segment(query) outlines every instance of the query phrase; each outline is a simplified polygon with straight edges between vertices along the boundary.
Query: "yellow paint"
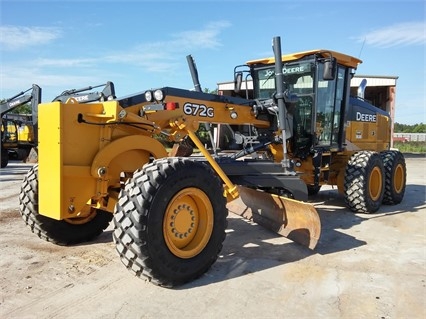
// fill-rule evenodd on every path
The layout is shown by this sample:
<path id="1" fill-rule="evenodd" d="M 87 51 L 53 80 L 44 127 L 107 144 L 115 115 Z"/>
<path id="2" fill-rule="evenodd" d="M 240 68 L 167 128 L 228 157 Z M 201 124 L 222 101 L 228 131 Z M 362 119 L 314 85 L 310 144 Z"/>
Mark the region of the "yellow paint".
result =
<path id="1" fill-rule="evenodd" d="M 119 119 L 119 114 L 122 109 L 115 100 L 111 102 L 87 104 L 54 102 L 54 103 L 39 104 L 39 213 L 48 217 L 59 220 L 65 219 L 69 220 L 91 215 L 92 208 L 101 209 L 112 212 L 116 201 L 117 192 L 109 189 L 120 187 L 120 173 L 125 172 L 131 175 L 136 169 L 140 168 L 149 161 L 151 156 L 157 158 L 167 156 L 167 151 L 161 143 L 149 136 L 149 132 L 131 126 L 119 124 L 121 120 L 125 122 L 127 118 L 135 122 L 135 116 L 130 116 L 123 119 Z M 141 124 L 149 123 L 146 119 L 138 117 Z M 79 123 L 79 118 L 89 123 Z M 131 135 L 136 131 L 143 134 Z"/>
<path id="2" fill-rule="evenodd" d="M 38 172 L 39 184 L 39 214 L 56 219 L 60 219 L 61 215 L 63 197 L 62 196 L 62 173 L 62 155 L 61 124 L 62 120 L 61 115 L 61 111 L 62 105 L 58 102 L 45 104 L 39 104 L 38 114 L 39 118 L 38 125 L 39 129 L 38 162 L 39 168 Z"/>
<path id="3" fill-rule="evenodd" d="M 313 50 L 305 51 L 283 55 L 282 56 L 282 62 L 289 62 L 301 59 L 302 58 L 307 55 L 317 54 L 321 54 L 322 51 L 324 56 L 328 57 L 329 55 L 326 51 L 331 53 L 333 57 L 337 59 L 338 63 L 352 68 L 356 68 L 363 61 L 359 59 L 339 52 L 323 49 L 317 49 Z M 275 64 L 275 57 L 266 58 L 253 60 L 247 62 L 248 65 L 255 64 Z"/>

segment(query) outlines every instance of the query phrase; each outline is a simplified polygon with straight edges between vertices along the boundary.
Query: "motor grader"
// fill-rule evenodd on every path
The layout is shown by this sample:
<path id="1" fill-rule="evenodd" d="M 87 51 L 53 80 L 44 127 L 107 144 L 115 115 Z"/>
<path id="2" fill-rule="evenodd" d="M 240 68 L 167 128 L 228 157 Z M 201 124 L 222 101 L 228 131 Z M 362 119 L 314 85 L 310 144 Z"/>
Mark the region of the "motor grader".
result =
<path id="1" fill-rule="evenodd" d="M 274 231 L 314 250 L 320 236 L 320 220 L 314 207 L 306 201 L 308 197 L 307 184 L 315 186 L 323 180 L 327 147 L 324 142 L 321 165 L 312 164 L 315 151 L 313 124 L 316 119 L 311 117 L 311 143 L 308 147 L 294 142 L 298 129 L 289 125 L 296 118 L 294 108 L 300 107 L 299 100 L 305 98 L 284 89 L 283 67 L 280 38 L 276 36 L 274 43 L 275 67 L 273 60 L 264 64 L 270 71 L 267 77 L 259 78 L 259 84 L 268 84 L 268 96 L 253 99 L 200 92 L 198 81 L 194 80 L 195 90 L 163 87 L 99 103 L 82 104 L 75 100 L 39 104 L 39 164 L 33 166 L 24 179 L 20 194 L 20 212 L 27 225 L 41 238 L 59 245 L 69 245 L 91 240 L 103 232 L 113 219 L 113 241 L 123 264 L 138 277 L 144 277 L 159 286 L 172 287 L 191 281 L 205 273 L 217 259 L 225 239 L 228 210 L 254 220 Z M 326 52 L 326 58 L 319 52 L 309 52 L 304 55 L 295 55 L 293 60 L 305 60 L 310 66 L 311 72 L 339 85 L 344 90 L 338 101 L 341 114 L 335 114 L 343 127 L 350 74 L 358 60 L 342 54 Z M 197 132 L 204 123 L 216 130 L 225 124 L 232 128 L 247 127 L 255 133 L 241 136 L 242 147 L 207 148 L 199 139 Z M 361 155 L 347 163 L 347 174 L 361 183 L 366 174 L 374 175 L 377 184 L 385 185 L 383 159 L 375 153 L 361 151 Z M 312 176 L 312 182 L 299 167 L 309 167 Z M 330 147 L 346 142 L 340 139 L 330 143 L 329 152 L 335 151 Z M 242 78 L 242 72 L 236 72 L 237 92 Z M 315 90 L 311 96 L 311 114 L 314 114 Z M 160 137 L 164 137 L 175 145 L 167 148 Z M 342 148 L 335 153 L 343 159 L 344 150 Z M 401 174 L 401 163 L 392 169 Z M 226 137 L 226 134 L 210 134 L 214 137 Z M 387 156 L 394 164 L 398 157 Z M 330 180 L 335 172 L 329 172 Z M 309 123 L 303 122 L 306 130 Z"/>

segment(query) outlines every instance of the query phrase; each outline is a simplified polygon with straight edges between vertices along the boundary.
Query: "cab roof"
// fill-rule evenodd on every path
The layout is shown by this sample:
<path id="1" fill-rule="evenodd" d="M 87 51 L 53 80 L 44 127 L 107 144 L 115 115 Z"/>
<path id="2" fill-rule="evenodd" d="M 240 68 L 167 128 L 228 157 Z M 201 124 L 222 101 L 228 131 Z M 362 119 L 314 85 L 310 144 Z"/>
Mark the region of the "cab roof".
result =
<path id="1" fill-rule="evenodd" d="M 293 53 L 282 55 L 282 62 L 288 62 L 298 60 L 306 56 L 316 54 L 320 55 L 324 57 L 329 57 L 329 52 L 336 58 L 338 63 L 348 67 L 355 68 L 362 62 L 362 60 L 345 54 L 330 50 L 322 49 L 315 49 L 317 50 L 312 50 Z M 268 57 L 270 58 L 265 58 L 247 61 L 247 65 L 262 64 L 275 64 L 275 57 Z"/>

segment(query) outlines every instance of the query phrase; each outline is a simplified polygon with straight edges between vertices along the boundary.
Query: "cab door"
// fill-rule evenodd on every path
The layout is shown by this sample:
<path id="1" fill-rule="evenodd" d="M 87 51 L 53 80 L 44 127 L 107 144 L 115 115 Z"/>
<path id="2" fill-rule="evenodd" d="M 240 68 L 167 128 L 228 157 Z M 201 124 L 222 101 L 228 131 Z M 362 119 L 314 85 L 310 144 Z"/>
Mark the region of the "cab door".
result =
<path id="1" fill-rule="evenodd" d="M 315 146 L 321 146 L 327 148 L 338 148 L 339 136 L 341 133 L 341 119 L 344 110 L 343 105 L 344 102 L 345 68 L 338 67 L 336 77 L 332 80 L 324 80 L 322 76 L 323 72 L 323 64 L 319 64 L 318 73 L 318 78 L 316 90 L 315 134 L 316 138 Z"/>

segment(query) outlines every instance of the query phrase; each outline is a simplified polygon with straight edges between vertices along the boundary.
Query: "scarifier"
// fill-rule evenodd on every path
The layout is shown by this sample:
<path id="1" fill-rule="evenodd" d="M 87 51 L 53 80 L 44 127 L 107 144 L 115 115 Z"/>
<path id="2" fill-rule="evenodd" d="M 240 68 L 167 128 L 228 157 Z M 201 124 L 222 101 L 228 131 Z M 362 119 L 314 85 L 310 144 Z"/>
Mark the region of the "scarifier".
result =
<path id="1" fill-rule="evenodd" d="M 228 211 L 235 212 L 314 250 L 320 236 L 320 220 L 314 207 L 308 203 L 308 187 L 315 187 L 327 181 L 355 178 L 361 180 L 368 174 L 375 175 L 373 186 L 384 186 L 383 162 L 372 152 L 352 152 L 346 171 L 333 172 L 331 159 L 326 165 L 326 154 L 331 153 L 343 162 L 349 156 L 343 136 L 350 76 L 360 60 L 342 54 L 319 51 L 312 51 L 286 56 L 282 55 L 280 37 L 273 39 L 274 58 L 247 63 L 257 94 L 255 98 L 221 95 L 201 92 L 196 67 L 191 56 L 187 56 L 196 91 L 169 87 L 154 89 L 100 103 L 56 102 L 39 105 L 39 163 L 32 168 L 24 179 L 20 195 L 20 211 L 27 225 L 41 238 L 59 245 L 69 245 L 91 240 L 103 232 L 112 220 L 114 224 L 113 240 L 123 265 L 137 276 L 147 278 L 156 285 L 172 287 L 191 281 L 205 273 L 217 259 L 225 239 Z M 313 82 L 341 86 L 342 93 L 332 95 L 335 123 L 341 126 L 340 137 L 329 144 L 322 143 L 318 149 L 314 112 L 315 91 L 301 96 L 289 90 L 287 75 L 304 73 L 302 65 L 289 68 L 287 63 L 304 62 L 314 76 Z M 386 157 L 392 163 L 393 180 L 402 180 L 405 175 L 405 163 L 388 150 Z M 307 113 L 306 105 L 301 103 L 307 95 L 311 100 L 310 117 L 299 123 L 294 109 Z M 243 73 L 235 68 L 236 96 L 241 90 Z M 402 198 L 405 184 L 393 188 L 392 198 L 396 201 Z M 210 148 L 199 139 L 202 127 L 212 138 Z M 381 188 L 370 192 L 379 198 L 384 198 Z M 302 137 L 302 128 L 310 133 Z M 323 159 L 317 163 L 320 149 Z M 360 162 L 360 170 L 351 171 Z M 383 117 L 377 110 L 376 117 Z"/>

